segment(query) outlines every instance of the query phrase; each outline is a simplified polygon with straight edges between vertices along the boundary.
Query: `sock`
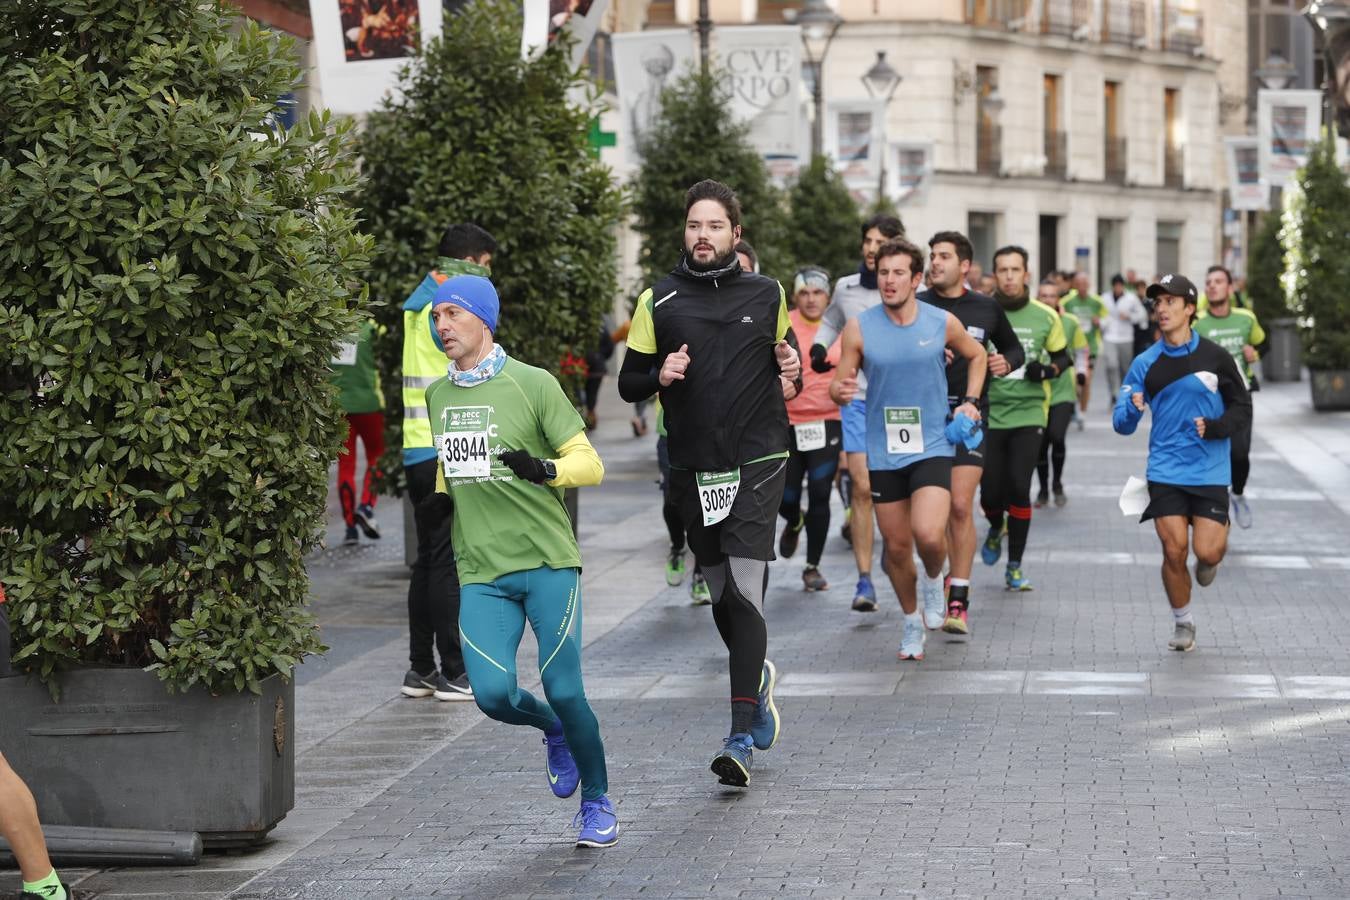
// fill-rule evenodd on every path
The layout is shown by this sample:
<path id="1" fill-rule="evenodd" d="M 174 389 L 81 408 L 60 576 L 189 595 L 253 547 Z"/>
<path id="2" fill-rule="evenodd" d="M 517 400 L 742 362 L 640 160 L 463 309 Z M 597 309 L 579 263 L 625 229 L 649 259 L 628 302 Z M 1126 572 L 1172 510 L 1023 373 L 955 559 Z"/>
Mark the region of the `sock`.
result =
<path id="1" fill-rule="evenodd" d="M 757 703 L 753 701 L 733 700 L 731 704 L 732 710 L 732 720 L 731 735 L 749 734 L 755 711 L 757 707 Z"/>
<path id="2" fill-rule="evenodd" d="M 913 613 L 905 613 L 904 615 L 905 621 L 907 625 L 917 625 L 922 627 L 922 614 L 918 609 Z"/>
<path id="3" fill-rule="evenodd" d="M 68 896 L 54 868 L 46 877 L 36 882 L 24 882 L 22 886 L 23 892 L 32 893 L 44 898 L 50 898 L 50 900 L 67 900 Z"/>
<path id="4" fill-rule="evenodd" d="M 963 579 L 960 585 L 955 578 L 953 579 L 948 596 L 948 600 L 949 604 L 958 604 L 963 608 L 968 608 L 968 604 L 969 582 Z"/>
<path id="5" fill-rule="evenodd" d="M 1175 624 L 1193 624 L 1193 617 L 1190 608 L 1190 603 L 1179 609 L 1173 607 L 1172 612 Z"/>

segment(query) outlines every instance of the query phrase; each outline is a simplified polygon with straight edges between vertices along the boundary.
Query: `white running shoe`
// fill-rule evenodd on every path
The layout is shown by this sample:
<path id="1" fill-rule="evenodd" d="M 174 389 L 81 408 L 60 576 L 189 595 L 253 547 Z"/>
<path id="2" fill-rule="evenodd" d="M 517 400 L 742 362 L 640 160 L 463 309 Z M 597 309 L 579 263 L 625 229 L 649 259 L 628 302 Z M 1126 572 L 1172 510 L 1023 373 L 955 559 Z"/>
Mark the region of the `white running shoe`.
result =
<path id="1" fill-rule="evenodd" d="M 904 621 L 901 645 L 897 656 L 901 660 L 923 660 L 926 635 L 922 621 L 905 616 Z"/>
<path id="2" fill-rule="evenodd" d="M 918 579 L 923 611 L 923 622 L 925 627 L 930 630 L 935 630 L 942 627 L 946 617 L 945 602 L 941 578 L 931 582 L 921 573 Z"/>

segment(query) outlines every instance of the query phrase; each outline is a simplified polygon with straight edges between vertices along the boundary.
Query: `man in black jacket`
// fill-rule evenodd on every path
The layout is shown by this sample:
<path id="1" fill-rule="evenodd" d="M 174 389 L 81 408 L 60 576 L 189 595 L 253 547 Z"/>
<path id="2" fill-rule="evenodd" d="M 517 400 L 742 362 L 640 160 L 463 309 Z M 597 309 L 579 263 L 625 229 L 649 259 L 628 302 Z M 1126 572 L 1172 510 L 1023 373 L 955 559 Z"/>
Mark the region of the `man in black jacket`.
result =
<path id="1" fill-rule="evenodd" d="M 724 784 L 747 786 L 750 778 L 752 748 L 766 750 L 778 739 L 779 721 L 772 694 L 777 670 L 766 658 L 768 636 L 762 608 L 768 561 L 772 560 L 777 509 L 783 494 L 789 434 L 781 376 L 800 384 L 801 362 L 788 320 L 784 290 L 775 280 L 743 270 L 734 249 L 741 236 L 739 200 L 728 186 L 708 179 L 691 187 L 686 196 L 685 254 L 676 268 L 637 300 L 618 388 L 625 402 L 637 402 L 659 391 L 669 440 L 671 498 L 679 509 L 691 548 L 710 586 L 715 622 L 729 652 L 732 717 L 731 733 L 710 766 Z"/>

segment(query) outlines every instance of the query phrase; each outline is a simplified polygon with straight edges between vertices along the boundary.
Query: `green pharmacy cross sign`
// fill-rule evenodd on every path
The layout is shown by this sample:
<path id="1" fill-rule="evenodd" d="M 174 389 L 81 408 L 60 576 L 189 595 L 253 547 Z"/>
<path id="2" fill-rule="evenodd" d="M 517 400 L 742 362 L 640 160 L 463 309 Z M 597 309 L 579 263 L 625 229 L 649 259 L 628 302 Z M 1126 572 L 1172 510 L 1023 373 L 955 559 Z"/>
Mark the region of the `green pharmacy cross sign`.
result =
<path id="1" fill-rule="evenodd" d="M 617 146 L 617 137 L 615 133 L 601 130 L 599 119 L 597 116 L 591 120 L 588 136 L 591 147 L 591 152 L 594 157 L 599 158 L 602 148 Z"/>

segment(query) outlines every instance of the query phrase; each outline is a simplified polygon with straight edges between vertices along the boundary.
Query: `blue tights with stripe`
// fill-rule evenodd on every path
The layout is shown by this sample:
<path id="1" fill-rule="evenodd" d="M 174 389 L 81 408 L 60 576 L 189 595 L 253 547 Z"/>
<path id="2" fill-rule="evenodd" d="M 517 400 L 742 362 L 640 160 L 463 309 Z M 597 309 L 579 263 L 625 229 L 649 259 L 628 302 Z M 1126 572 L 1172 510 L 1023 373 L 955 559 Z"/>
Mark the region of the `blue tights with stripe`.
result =
<path id="1" fill-rule="evenodd" d="M 580 772 L 582 799 L 595 800 L 607 792 L 607 771 L 598 722 L 585 697 L 581 668 L 581 593 L 579 568 L 556 569 L 542 568 L 510 573 L 489 584 L 465 584 L 461 589 L 460 630 L 466 668 L 478 707 L 491 718 L 509 724 L 534 726 L 544 732 L 560 721 L 571 752 Z M 527 618 L 536 637 L 545 703 L 518 686 L 515 660 Z"/>

